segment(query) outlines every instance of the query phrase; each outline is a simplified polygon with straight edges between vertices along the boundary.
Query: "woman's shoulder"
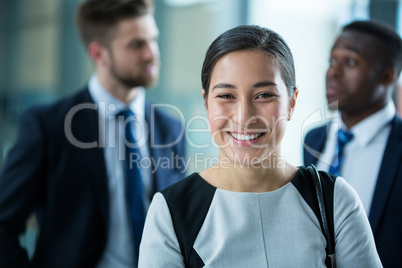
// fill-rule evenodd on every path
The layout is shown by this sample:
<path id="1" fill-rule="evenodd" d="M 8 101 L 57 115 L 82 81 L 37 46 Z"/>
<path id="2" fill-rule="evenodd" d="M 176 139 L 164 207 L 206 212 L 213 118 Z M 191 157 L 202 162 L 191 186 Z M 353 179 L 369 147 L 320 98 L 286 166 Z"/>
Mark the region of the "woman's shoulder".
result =
<path id="1" fill-rule="evenodd" d="M 308 167 L 300 166 L 299 166 L 296 174 L 291 181 L 296 187 L 297 188 L 304 188 L 308 185 L 314 185 L 312 174 L 311 175 L 310 171 L 316 172 L 316 171 L 312 170 L 309 171 Z M 334 184 L 336 183 L 337 177 L 327 172 L 321 171 L 317 171 L 318 174 L 321 182 L 321 187 L 323 188 L 324 192 L 329 191 L 333 192 Z"/>
<path id="2" fill-rule="evenodd" d="M 199 174 L 195 172 L 178 182 L 168 187 L 161 191 L 161 193 L 167 201 L 171 200 L 172 201 L 178 199 L 182 200 L 187 197 L 190 198 L 194 198 L 195 194 L 199 193 L 202 195 L 215 192 L 216 188 L 205 181 Z"/>
<path id="3" fill-rule="evenodd" d="M 344 178 L 339 176 L 335 176 L 327 172 L 322 171 L 318 171 L 321 183 L 322 190 L 327 201 L 332 200 L 335 207 L 343 207 L 344 210 L 348 207 L 352 209 L 361 204 L 360 199 L 355 191 Z M 306 167 L 299 167 L 299 171 L 293 179 L 292 182 L 296 187 L 300 191 L 309 191 L 307 186 L 314 182 L 311 175 Z"/>
<path id="4" fill-rule="evenodd" d="M 353 187 L 342 177 L 337 177 L 337 178 L 334 189 L 334 203 L 338 204 L 339 205 L 348 206 L 352 208 L 354 208 L 357 206 L 362 206 L 360 199 L 357 193 Z"/>

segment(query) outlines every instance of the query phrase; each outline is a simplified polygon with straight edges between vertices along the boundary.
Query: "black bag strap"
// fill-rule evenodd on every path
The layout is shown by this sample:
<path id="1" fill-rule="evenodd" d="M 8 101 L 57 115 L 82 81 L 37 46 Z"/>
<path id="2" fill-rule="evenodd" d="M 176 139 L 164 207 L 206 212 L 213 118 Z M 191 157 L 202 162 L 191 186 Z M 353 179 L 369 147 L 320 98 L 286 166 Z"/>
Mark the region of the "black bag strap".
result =
<path id="1" fill-rule="evenodd" d="M 332 219 L 332 225 L 330 228 L 327 209 L 326 203 L 331 203 L 333 206 L 333 187 L 332 190 L 332 199 L 325 199 L 325 197 L 323 189 L 320 175 L 317 170 L 312 163 L 307 169 L 312 177 L 315 188 L 316 197 L 317 197 L 318 204 L 320 215 L 319 219 L 322 225 L 322 231 L 324 235 L 327 242 L 327 246 L 326 250 L 327 254 L 326 265 L 332 268 L 336 267 L 335 252 L 334 231 L 333 216 Z M 332 228 L 332 236 L 329 229 Z M 333 209 L 331 209 L 331 214 L 333 214 Z"/>
<path id="2" fill-rule="evenodd" d="M 331 262 L 331 256 L 333 256 L 335 247 L 334 230 L 333 203 L 333 194 L 336 177 L 328 173 L 322 171 L 318 172 L 315 167 L 312 165 L 306 168 L 300 166 L 299 171 L 302 176 L 296 176 L 291 182 L 295 187 L 314 213 L 319 221 L 321 229 L 326 240 L 327 244 L 326 250 L 327 256 L 325 263 L 327 267 L 335 267 Z M 325 211 L 325 218 L 323 220 L 321 211 Z M 318 186 L 318 192 L 316 191 Z M 318 201 L 320 198 L 321 202 Z"/>

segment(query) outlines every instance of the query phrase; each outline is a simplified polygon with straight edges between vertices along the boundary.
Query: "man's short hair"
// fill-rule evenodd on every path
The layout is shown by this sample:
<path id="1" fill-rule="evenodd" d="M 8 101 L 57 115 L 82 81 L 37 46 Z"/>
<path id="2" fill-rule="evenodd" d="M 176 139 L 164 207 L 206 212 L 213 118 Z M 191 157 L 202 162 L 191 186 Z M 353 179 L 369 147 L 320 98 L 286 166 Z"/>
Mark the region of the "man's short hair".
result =
<path id="1" fill-rule="evenodd" d="M 381 43 L 382 56 L 385 57 L 384 59 L 386 66 L 383 67 L 394 66 L 396 69 L 398 74 L 400 73 L 402 66 L 402 41 L 400 37 L 396 31 L 391 27 L 383 23 L 377 21 L 371 20 L 365 21 L 355 21 L 351 23 L 344 26 L 342 31 L 356 31 L 364 33 L 371 35 L 377 39 Z"/>
<path id="2" fill-rule="evenodd" d="M 122 20 L 133 18 L 137 18 L 145 15 L 153 13 L 153 4 L 151 0 L 87 0 L 79 5 L 76 16 L 76 23 L 81 37 L 86 47 L 87 46 L 94 41 L 101 43 L 103 45 L 108 46 L 113 36 L 113 28 Z"/>

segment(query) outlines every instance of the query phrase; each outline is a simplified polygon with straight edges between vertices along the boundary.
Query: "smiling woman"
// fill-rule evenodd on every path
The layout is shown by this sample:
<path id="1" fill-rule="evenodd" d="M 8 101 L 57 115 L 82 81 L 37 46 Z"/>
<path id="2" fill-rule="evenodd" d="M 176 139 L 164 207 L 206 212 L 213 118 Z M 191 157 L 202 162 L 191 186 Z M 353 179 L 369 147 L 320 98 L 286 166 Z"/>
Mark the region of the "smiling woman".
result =
<path id="1" fill-rule="evenodd" d="M 321 230 L 319 221 L 298 187 L 311 179 L 305 167 L 295 167 L 283 160 L 280 148 L 287 124 L 291 119 L 298 93 L 295 83 L 295 72 L 291 51 L 281 36 L 271 30 L 256 26 L 239 26 L 220 35 L 208 49 L 202 70 L 203 96 L 209 119 L 211 135 L 219 148 L 219 163 L 200 173 L 196 173 L 155 195 L 147 216 L 140 252 L 139 267 L 325 267 L 327 242 Z M 360 201 L 354 191 L 341 177 L 336 178 L 320 171 L 323 180 L 334 180 L 333 205 L 335 250 L 338 267 L 381 267 L 368 221 Z"/>
<path id="2" fill-rule="evenodd" d="M 292 112 L 295 106 L 297 94 L 297 89 L 293 88 L 291 97 L 287 92 L 286 86 L 281 77 L 279 68 L 272 56 L 266 56 L 265 52 L 255 49 L 248 49 L 229 53 L 217 61 L 211 76 L 210 91 L 207 95 L 206 90 L 202 91 L 205 99 L 212 136 L 220 149 L 221 158 L 228 157 L 233 164 L 243 162 L 263 163 L 273 157 L 280 156 L 280 142 L 283 137 L 287 120 L 290 120 Z M 265 191 L 270 189 L 259 184 L 257 189 L 244 189 L 248 191 Z M 267 183 L 274 183 L 274 181 L 263 180 Z M 256 169 L 264 172 L 268 170 L 262 169 Z M 236 191 L 243 191 L 241 188 Z"/>

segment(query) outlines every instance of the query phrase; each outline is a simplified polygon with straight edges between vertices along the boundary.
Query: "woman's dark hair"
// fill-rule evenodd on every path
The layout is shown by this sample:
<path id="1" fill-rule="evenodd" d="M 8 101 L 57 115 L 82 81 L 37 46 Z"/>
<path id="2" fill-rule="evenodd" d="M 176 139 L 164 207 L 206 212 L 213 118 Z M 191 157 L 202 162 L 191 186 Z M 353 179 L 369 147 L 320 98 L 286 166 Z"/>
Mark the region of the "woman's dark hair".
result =
<path id="1" fill-rule="evenodd" d="M 283 80 L 287 88 L 289 96 L 293 96 L 296 85 L 295 71 L 293 57 L 289 47 L 281 36 L 272 30 L 258 26 L 242 25 L 244 26 L 238 26 L 225 32 L 215 39 L 209 48 L 206 54 L 201 73 L 202 86 L 205 91 L 204 99 L 207 99 L 211 78 L 212 72 L 218 60 L 224 56 L 232 52 L 252 49 L 261 51 L 270 56 L 277 61 L 281 74 Z"/>
<path id="2" fill-rule="evenodd" d="M 81 37 L 86 47 L 91 42 L 96 41 L 104 45 L 108 45 L 113 35 L 114 27 L 122 20 L 133 18 L 137 18 L 145 15 L 153 13 L 153 4 L 151 0 L 86 0 L 79 5 L 76 17 L 76 23 Z"/>

